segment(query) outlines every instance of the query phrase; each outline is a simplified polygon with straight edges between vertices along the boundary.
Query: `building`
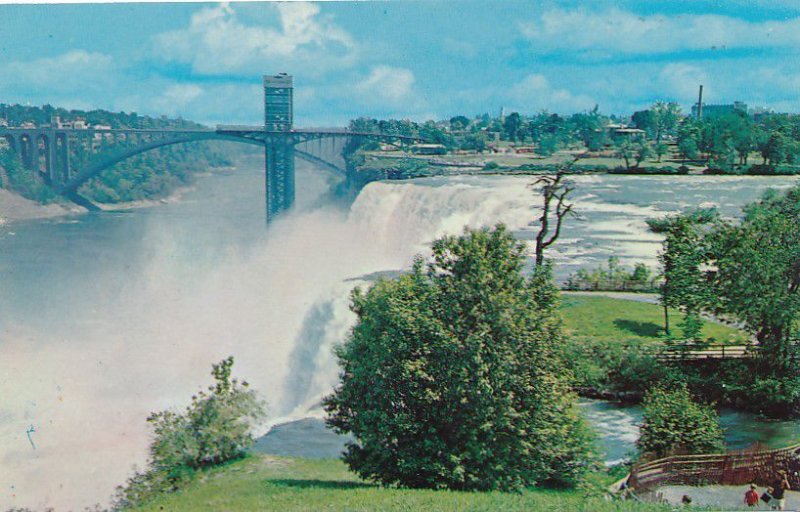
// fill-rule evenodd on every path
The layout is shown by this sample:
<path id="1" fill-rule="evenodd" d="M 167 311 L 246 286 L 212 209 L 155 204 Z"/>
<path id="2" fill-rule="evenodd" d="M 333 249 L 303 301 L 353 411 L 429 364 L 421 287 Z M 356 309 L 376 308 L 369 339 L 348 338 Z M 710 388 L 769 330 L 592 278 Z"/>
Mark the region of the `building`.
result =
<path id="1" fill-rule="evenodd" d="M 734 101 L 734 104 L 702 104 L 702 118 L 710 119 L 737 112 L 748 114 L 748 106 L 744 102 Z M 697 118 L 699 114 L 698 109 L 698 105 L 694 104 L 692 107 L 692 116 Z"/>
<path id="2" fill-rule="evenodd" d="M 447 150 L 445 146 L 441 144 L 415 144 L 410 147 L 412 153 L 416 154 L 425 155 L 442 155 L 447 153 Z"/>
<path id="3" fill-rule="evenodd" d="M 281 73 L 273 76 L 264 76 L 263 80 L 265 104 L 265 128 L 269 131 L 291 131 L 293 123 L 293 113 L 292 109 L 293 101 L 293 83 L 292 76 L 285 73 Z"/>

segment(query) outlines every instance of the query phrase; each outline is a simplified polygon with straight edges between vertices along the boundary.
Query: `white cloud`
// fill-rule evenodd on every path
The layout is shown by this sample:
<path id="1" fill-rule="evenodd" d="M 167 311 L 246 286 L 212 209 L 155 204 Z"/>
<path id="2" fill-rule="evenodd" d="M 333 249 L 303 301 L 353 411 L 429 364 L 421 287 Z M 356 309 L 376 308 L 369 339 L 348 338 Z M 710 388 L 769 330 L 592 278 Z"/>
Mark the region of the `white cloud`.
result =
<path id="1" fill-rule="evenodd" d="M 521 112 L 528 113 L 543 109 L 563 113 L 571 113 L 591 109 L 595 104 L 595 100 L 584 94 L 576 94 L 562 88 L 554 87 L 543 74 L 530 74 L 509 88 L 508 99 L 513 102 L 510 107 Z"/>
<path id="2" fill-rule="evenodd" d="M 410 69 L 394 67 L 383 65 L 373 67 L 368 76 L 356 86 L 356 89 L 363 94 L 371 95 L 376 98 L 392 102 L 398 102 L 410 97 L 415 80 L 413 72 Z"/>
<path id="3" fill-rule="evenodd" d="M 356 44 L 348 33 L 337 26 L 330 17 L 321 15 L 319 5 L 301 2 L 269 4 L 268 8 L 277 11 L 278 27 L 248 25 L 240 20 L 236 10 L 228 4 L 204 8 L 192 15 L 189 27 L 156 36 L 157 53 L 164 58 L 190 64 L 195 72 L 209 74 L 241 73 L 258 74 L 269 71 L 281 71 L 315 73 L 352 64 L 356 51 Z"/>
<path id="4" fill-rule="evenodd" d="M 659 74 L 659 78 L 657 82 L 661 89 L 661 93 L 668 97 L 689 99 L 696 97 L 699 85 L 713 88 L 715 84 L 710 78 L 707 72 L 704 68 L 695 65 L 679 62 L 666 64 Z"/>
<path id="5" fill-rule="evenodd" d="M 112 106 L 113 110 L 133 111 L 155 115 L 179 116 L 209 125 L 222 124 L 257 124 L 263 121 L 263 92 L 259 84 L 208 84 L 176 83 L 165 80 L 152 80 L 143 85 L 142 92 L 115 98 Z"/>
<path id="6" fill-rule="evenodd" d="M 12 96 L 18 96 L 34 92 L 38 94 L 44 93 L 55 95 L 59 97 L 84 96 L 106 89 L 113 80 L 116 73 L 116 67 L 111 57 L 101 53 L 73 50 L 57 56 L 25 61 L 12 61 L 0 67 L 0 90 Z"/>
<path id="7" fill-rule="evenodd" d="M 547 10 L 537 19 L 520 25 L 523 35 L 545 52 L 559 49 L 595 52 L 620 52 L 624 54 L 657 54 L 685 50 L 697 50 L 769 47 L 800 47 L 800 17 L 779 21 L 750 22 L 742 19 L 713 14 L 669 16 L 659 15 L 642 16 L 620 9 L 614 8 L 598 13 L 587 9 L 574 10 L 558 9 Z"/>

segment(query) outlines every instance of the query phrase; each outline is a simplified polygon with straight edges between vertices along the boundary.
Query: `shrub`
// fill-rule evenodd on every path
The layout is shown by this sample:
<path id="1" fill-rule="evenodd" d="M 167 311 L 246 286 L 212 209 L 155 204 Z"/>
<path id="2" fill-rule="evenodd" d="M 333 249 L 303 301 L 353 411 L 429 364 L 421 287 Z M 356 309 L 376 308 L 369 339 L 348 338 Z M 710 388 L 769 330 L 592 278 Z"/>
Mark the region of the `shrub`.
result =
<path id="1" fill-rule="evenodd" d="M 135 506 L 148 500 L 160 493 L 177 489 L 198 469 L 221 464 L 243 457 L 254 441 L 250 432 L 253 424 L 265 416 L 265 405 L 249 387 L 246 381 L 241 382 L 230 377 L 234 357 L 230 357 L 211 367 L 216 383 L 192 397 L 192 401 L 183 413 L 167 410 L 151 414 L 147 420 L 153 427 L 155 436 L 150 448 L 150 455 L 147 471 L 137 473 L 127 481 L 126 486 L 118 488 L 116 502 L 119 507 Z"/>
<path id="2" fill-rule="evenodd" d="M 380 281 L 365 292 L 355 289 L 351 306 L 359 318 L 348 340 L 336 350 L 342 370 L 340 385 L 325 401 L 329 425 L 341 433 L 352 433 L 356 441 L 348 444 L 344 459 L 351 469 L 364 478 L 401 486 L 474 490 L 510 490 L 538 484 L 571 486 L 582 480 L 592 463 L 588 432 L 576 409 L 566 372 L 558 352 L 561 342 L 556 289 L 550 277 L 549 267 L 541 267 L 528 279 L 522 274 L 526 249 L 502 227 L 465 232 L 461 237 L 446 237 L 433 243 L 433 260 L 426 265 L 418 258 L 411 272 L 393 280 Z"/>
<path id="3" fill-rule="evenodd" d="M 640 437 L 637 442 L 637 446 L 641 452 L 660 458 L 674 453 L 691 454 L 716 453 L 724 451 L 723 434 L 716 411 L 709 405 L 694 402 L 685 384 L 671 389 L 656 387 L 647 392 L 644 399 L 644 423 L 640 427 Z"/>

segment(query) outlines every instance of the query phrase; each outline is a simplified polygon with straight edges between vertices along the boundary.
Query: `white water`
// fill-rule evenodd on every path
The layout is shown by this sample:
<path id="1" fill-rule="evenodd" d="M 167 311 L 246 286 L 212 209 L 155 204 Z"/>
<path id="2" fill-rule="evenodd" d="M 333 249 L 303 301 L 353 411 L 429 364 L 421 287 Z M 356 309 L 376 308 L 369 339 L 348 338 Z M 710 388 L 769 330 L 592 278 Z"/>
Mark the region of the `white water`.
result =
<path id="1" fill-rule="evenodd" d="M 373 183 L 366 188 L 347 214 L 329 208 L 295 213 L 271 226 L 268 236 L 243 248 L 234 244 L 206 249 L 215 232 L 179 229 L 188 220 L 154 215 L 148 217 L 129 253 L 112 255 L 113 243 L 92 262 L 91 281 L 79 290 L 53 289 L 51 300 L 66 312 L 45 330 L 28 321 L 3 322 L 0 349 L 0 507 L 14 506 L 76 508 L 105 500 L 130 472 L 131 465 L 144 463 L 149 439 L 145 418 L 149 412 L 186 403 L 199 386 L 209 383 L 209 365 L 231 354 L 236 357 L 235 374 L 245 377 L 269 402 L 272 422 L 319 413 L 316 403 L 336 382 L 337 368 L 330 348 L 343 339 L 354 319 L 348 308 L 348 293 L 362 275 L 407 267 L 415 254 L 425 251 L 427 242 L 444 233 L 460 234 L 464 225 L 477 226 L 504 222 L 526 237 L 536 199 L 526 187 L 527 178 L 431 180 L 419 183 Z M 596 193 L 614 191 L 614 181 L 588 177 L 581 186 L 591 190 L 578 204 L 586 217 L 565 234 L 556 257 L 564 262 L 601 261 L 612 247 L 632 259 L 656 257 L 657 240 L 648 238 L 642 220 L 671 209 L 627 202 L 609 202 Z M 29 425 L 35 425 L 33 449 L 25 432 Z"/>

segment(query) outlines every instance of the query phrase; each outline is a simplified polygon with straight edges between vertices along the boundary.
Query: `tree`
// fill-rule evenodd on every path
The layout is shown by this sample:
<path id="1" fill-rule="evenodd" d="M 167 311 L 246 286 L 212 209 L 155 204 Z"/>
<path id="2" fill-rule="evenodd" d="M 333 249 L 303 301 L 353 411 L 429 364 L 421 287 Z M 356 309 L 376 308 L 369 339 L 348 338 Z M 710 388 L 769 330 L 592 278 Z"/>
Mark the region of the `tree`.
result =
<path id="1" fill-rule="evenodd" d="M 539 190 L 542 197 L 542 214 L 539 219 L 540 228 L 535 239 L 535 263 L 538 268 L 544 263 L 544 251 L 557 240 L 560 234 L 564 218 L 568 215 L 574 215 L 573 204 L 567 202 L 568 197 L 575 188 L 572 184 L 563 180 L 566 173 L 562 170 L 553 175 L 544 175 L 537 179 L 532 185 L 535 190 Z M 550 233 L 550 225 L 551 215 L 555 215 L 555 229 Z M 555 211 L 551 210 L 555 201 Z"/>
<path id="2" fill-rule="evenodd" d="M 340 384 L 323 402 L 329 415 L 327 423 L 338 432 L 353 434 L 355 441 L 348 443 L 343 460 L 363 478 L 410 487 L 445 488 L 471 490 L 518 489 L 537 484 L 571 485 L 580 480 L 591 463 L 585 426 L 579 416 L 557 349 L 560 343 L 560 324 L 557 314 L 557 291 L 545 266 L 528 278 L 523 275 L 525 247 L 501 226 L 492 229 L 468 230 L 460 237 L 447 236 L 434 242 L 432 260 L 426 265 L 418 258 L 410 272 L 392 280 L 381 280 L 365 292 L 357 288 L 352 294 L 352 309 L 359 318 L 348 339 L 336 351 L 341 369 Z"/>
<path id="3" fill-rule="evenodd" d="M 700 129 L 697 122 L 688 119 L 683 122 L 678 130 L 677 143 L 679 153 L 686 159 L 695 160 L 699 157 L 700 135 Z"/>
<path id="4" fill-rule="evenodd" d="M 655 138 L 656 135 L 658 122 L 656 113 L 651 109 L 647 109 L 649 110 L 637 111 L 631 116 L 631 120 L 636 129 L 644 130 L 649 138 Z"/>
<path id="5" fill-rule="evenodd" d="M 511 142 L 516 142 L 517 138 L 520 133 L 520 130 L 522 126 L 522 120 L 520 114 L 516 112 L 514 112 L 505 117 L 503 124 L 504 133 Z"/>
<path id="6" fill-rule="evenodd" d="M 462 115 L 458 115 L 460 116 L 455 116 L 450 119 L 450 126 L 452 131 L 461 131 L 467 128 L 470 124 L 470 120 L 466 117 Z"/>
<path id="7" fill-rule="evenodd" d="M 662 160 L 662 158 L 668 151 L 668 147 L 666 144 L 659 142 L 660 143 L 656 143 L 653 147 L 653 150 L 657 156 L 657 157 L 659 164 Z"/>
<path id="8" fill-rule="evenodd" d="M 655 118 L 656 129 L 655 142 L 660 143 L 664 135 L 673 131 L 676 127 L 681 118 L 681 111 L 680 107 L 677 103 L 658 101 L 651 108 Z"/>
<path id="9" fill-rule="evenodd" d="M 265 416 L 265 405 L 247 383 L 231 377 L 233 356 L 211 366 L 215 384 L 193 396 L 191 403 L 182 413 L 169 410 L 153 413 L 147 419 L 154 429 L 154 438 L 151 444 L 147 470 L 136 474 L 130 478 L 126 486 L 118 488 L 116 501 L 119 507 L 131 507 L 136 506 L 160 493 L 176 489 L 196 470 L 225 463 L 243 457 L 254 442 L 251 432 L 253 425 Z"/>
<path id="10" fill-rule="evenodd" d="M 681 326 L 685 340 L 699 343 L 702 324 L 700 313 L 711 301 L 711 292 L 708 287 L 703 272 L 703 266 L 708 260 L 708 249 L 703 240 L 703 234 L 700 227 L 716 220 L 718 215 L 715 209 L 697 209 L 681 215 L 647 220 L 648 225 L 652 232 L 663 234 L 665 237 L 659 257 L 665 282 L 661 286 L 661 303 L 664 309 L 665 333 L 670 336 L 669 315 L 669 308 L 681 309 L 685 316 Z"/>
<path id="11" fill-rule="evenodd" d="M 642 162 L 649 158 L 652 154 L 652 149 L 649 143 L 644 140 L 640 140 L 634 143 L 634 156 L 637 169 Z"/>
<path id="12" fill-rule="evenodd" d="M 634 145 L 628 137 L 622 136 L 614 138 L 614 145 L 617 151 L 618 156 L 624 160 L 626 169 L 631 169 L 630 161 L 634 154 L 635 150 Z"/>
<path id="13" fill-rule="evenodd" d="M 744 209 L 744 219 L 739 223 L 720 223 L 706 238 L 710 240 L 711 254 L 708 276 L 713 292 L 718 298 L 717 311 L 740 322 L 758 341 L 759 368 L 757 372 L 761 382 L 755 383 L 762 391 L 758 395 L 766 412 L 772 415 L 788 414 L 800 399 L 800 382 L 798 378 L 797 345 L 800 326 L 800 186 L 782 193 L 771 191 Z"/>
<path id="14" fill-rule="evenodd" d="M 671 390 L 655 387 L 646 393 L 643 401 L 644 407 L 644 421 L 640 428 L 640 436 L 636 443 L 641 453 L 650 454 L 656 459 L 672 454 L 694 454 L 717 453 L 724 451 L 723 434 L 716 411 L 710 406 L 698 403 L 693 400 L 686 386 L 683 385 Z"/>

